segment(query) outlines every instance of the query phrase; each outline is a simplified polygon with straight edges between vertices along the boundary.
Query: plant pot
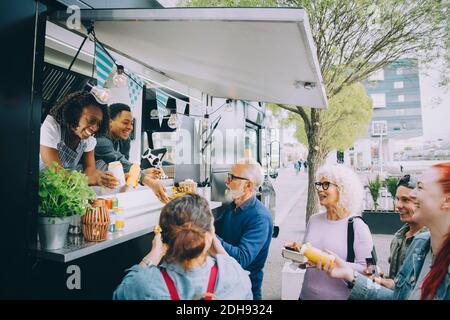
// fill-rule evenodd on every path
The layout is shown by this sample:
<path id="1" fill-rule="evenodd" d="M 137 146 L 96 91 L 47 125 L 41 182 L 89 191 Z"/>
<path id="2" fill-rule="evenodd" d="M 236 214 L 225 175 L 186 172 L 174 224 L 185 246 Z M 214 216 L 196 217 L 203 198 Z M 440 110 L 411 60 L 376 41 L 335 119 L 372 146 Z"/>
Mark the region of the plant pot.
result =
<path id="1" fill-rule="evenodd" d="M 56 217 L 38 217 L 38 228 L 39 240 L 41 248 L 45 250 L 55 250 L 63 248 L 66 240 L 70 222 L 72 217 L 70 216 L 62 218 Z"/>
<path id="2" fill-rule="evenodd" d="M 369 227 L 372 234 L 388 234 L 392 235 L 402 227 L 404 223 L 400 219 L 398 212 L 382 210 L 377 211 L 369 210 L 364 210 L 362 216 Z"/>

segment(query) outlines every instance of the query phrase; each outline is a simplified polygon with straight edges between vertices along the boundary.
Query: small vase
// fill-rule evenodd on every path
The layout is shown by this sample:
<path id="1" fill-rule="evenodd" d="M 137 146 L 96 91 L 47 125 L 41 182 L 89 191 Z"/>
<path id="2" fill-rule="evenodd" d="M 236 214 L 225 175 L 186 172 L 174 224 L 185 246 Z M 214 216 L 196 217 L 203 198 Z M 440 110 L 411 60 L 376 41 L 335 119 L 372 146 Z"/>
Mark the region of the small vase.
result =
<path id="1" fill-rule="evenodd" d="M 74 235 L 80 235 L 81 233 L 81 216 L 77 215 L 73 215 L 71 218 L 69 229 L 69 234 Z"/>
<path id="2" fill-rule="evenodd" d="M 82 225 L 83 235 L 86 241 L 103 241 L 107 239 L 108 231 L 110 223 L 110 219 L 105 199 L 98 198 L 92 203 L 91 208 L 88 208 L 86 213 L 82 217 Z"/>

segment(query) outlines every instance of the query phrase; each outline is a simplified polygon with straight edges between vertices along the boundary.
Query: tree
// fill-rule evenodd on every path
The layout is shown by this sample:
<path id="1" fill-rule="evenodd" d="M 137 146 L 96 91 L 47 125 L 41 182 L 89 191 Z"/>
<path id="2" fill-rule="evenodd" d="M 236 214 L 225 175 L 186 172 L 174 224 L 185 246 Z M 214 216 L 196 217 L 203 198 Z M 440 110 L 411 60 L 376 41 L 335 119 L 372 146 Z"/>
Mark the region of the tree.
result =
<path id="1" fill-rule="evenodd" d="M 382 183 L 380 178 L 378 174 L 377 177 L 373 180 L 369 180 L 368 182 L 368 186 L 370 193 L 372 197 L 374 209 L 376 211 L 378 211 L 378 205 L 379 207 L 378 200 L 380 195 L 379 192 L 382 186 Z"/>
<path id="2" fill-rule="evenodd" d="M 330 105 L 338 94 L 347 88 L 365 79 L 391 62 L 400 58 L 415 56 L 423 61 L 430 61 L 444 51 L 448 53 L 449 1 L 433 0 L 354 0 L 282 0 L 277 2 L 278 6 L 304 8 L 308 14 L 313 38 L 316 45 L 316 52 Z M 339 145 L 333 145 L 325 136 L 329 136 L 323 128 L 328 120 L 327 110 L 312 109 L 301 106 L 278 105 L 298 115 L 303 122 L 304 133 L 309 147 L 308 157 L 309 171 L 308 196 L 306 220 L 316 212 L 318 207 L 314 186 L 315 173 L 332 147 L 339 149 Z M 261 6 L 271 1 L 210 1 L 194 0 L 190 2 L 196 6 L 244 6 Z"/>
<path id="3" fill-rule="evenodd" d="M 393 211 L 396 211 L 395 205 L 396 193 L 397 188 L 399 180 L 401 180 L 398 178 L 393 176 L 385 179 L 385 183 L 389 193 L 390 193 L 391 197 L 392 197 Z"/>
<path id="4" fill-rule="evenodd" d="M 308 178 L 310 182 L 314 182 L 316 171 L 330 151 L 335 150 L 343 151 L 352 145 L 357 138 L 367 132 L 367 127 L 372 115 L 372 100 L 366 95 L 364 86 L 358 83 L 346 87 L 339 93 L 329 99 L 329 108 L 320 112 L 320 118 L 319 113 L 315 113 L 315 120 L 311 126 L 311 118 L 315 109 L 305 108 L 303 117 L 291 106 L 280 105 L 280 106 L 293 112 L 284 120 L 284 124 L 296 123 L 296 128 L 295 137 L 301 142 L 309 147 L 308 160 L 309 167 L 308 174 Z M 315 210 L 316 198 L 316 193 L 314 183 L 308 183 L 308 194 L 307 209 Z M 300 107 L 294 107 L 299 111 Z M 306 122 L 304 116 L 308 119 Z M 312 152 L 314 157 L 311 156 Z"/>

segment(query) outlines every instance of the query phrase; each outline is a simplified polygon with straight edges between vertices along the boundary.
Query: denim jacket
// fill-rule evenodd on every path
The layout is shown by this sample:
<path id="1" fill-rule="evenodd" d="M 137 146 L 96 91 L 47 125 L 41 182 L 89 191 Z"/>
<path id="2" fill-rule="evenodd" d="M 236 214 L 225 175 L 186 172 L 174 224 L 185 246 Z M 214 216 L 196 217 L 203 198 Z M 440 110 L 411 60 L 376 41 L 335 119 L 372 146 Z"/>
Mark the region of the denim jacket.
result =
<path id="1" fill-rule="evenodd" d="M 395 286 L 393 290 L 386 288 L 374 283 L 368 278 L 361 276 L 356 277 L 355 284 L 351 292 L 349 299 L 382 300 L 407 300 L 416 285 L 416 281 L 419 277 L 425 258 L 430 248 L 430 232 L 425 232 L 416 236 L 414 240 L 411 244 L 407 252 L 406 257 L 397 275 L 394 280 Z M 446 275 L 436 291 L 435 300 L 450 300 L 450 266 Z"/>

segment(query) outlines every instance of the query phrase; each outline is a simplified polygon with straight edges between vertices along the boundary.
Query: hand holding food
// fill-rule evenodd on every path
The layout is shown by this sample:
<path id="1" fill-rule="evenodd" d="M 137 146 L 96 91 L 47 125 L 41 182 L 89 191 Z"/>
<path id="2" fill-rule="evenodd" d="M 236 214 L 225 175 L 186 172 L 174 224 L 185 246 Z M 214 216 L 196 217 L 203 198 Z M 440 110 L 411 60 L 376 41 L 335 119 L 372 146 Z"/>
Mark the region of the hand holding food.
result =
<path id="1" fill-rule="evenodd" d="M 159 234 L 163 231 L 162 230 L 159 224 L 155 226 L 154 228 L 154 232 L 155 234 Z"/>
<path id="2" fill-rule="evenodd" d="M 116 188 L 119 184 L 119 182 L 117 179 L 111 172 L 97 171 L 97 183 L 100 187 L 101 186 L 112 189 Z"/>
<path id="3" fill-rule="evenodd" d="M 140 174 L 140 165 L 136 163 L 133 163 L 128 173 L 129 174 L 128 177 L 126 181 L 126 185 L 129 187 L 136 188 L 137 184 L 138 185 Z"/>
<path id="4" fill-rule="evenodd" d="M 321 269 L 329 275 L 330 277 L 338 279 L 342 279 L 350 282 L 353 281 L 354 277 L 354 272 L 353 270 L 347 263 L 332 252 L 328 250 L 325 250 L 327 254 L 328 254 L 334 258 L 334 264 L 328 263 L 324 265 L 320 264 Z"/>
<path id="5" fill-rule="evenodd" d="M 144 173 L 149 176 L 153 179 L 158 180 L 156 179 L 161 179 L 161 178 L 163 174 L 162 170 L 158 168 L 149 168 L 144 170 Z"/>

